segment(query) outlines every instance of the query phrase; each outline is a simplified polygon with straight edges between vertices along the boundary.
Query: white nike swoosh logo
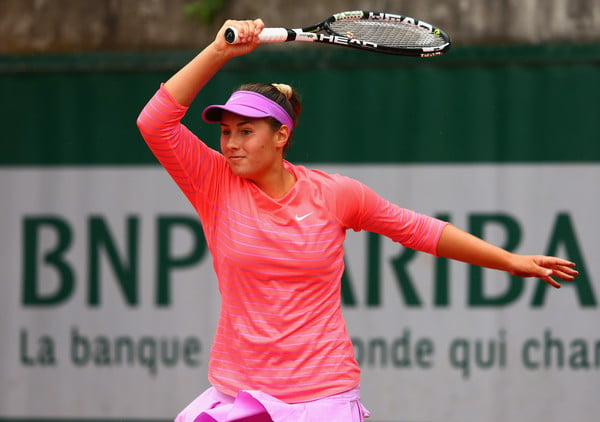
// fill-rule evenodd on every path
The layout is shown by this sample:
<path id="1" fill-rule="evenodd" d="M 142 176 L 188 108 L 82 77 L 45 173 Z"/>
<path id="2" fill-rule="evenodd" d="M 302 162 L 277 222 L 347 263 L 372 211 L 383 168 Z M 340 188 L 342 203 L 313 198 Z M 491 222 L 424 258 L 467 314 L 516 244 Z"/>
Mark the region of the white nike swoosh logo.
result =
<path id="1" fill-rule="evenodd" d="M 296 213 L 295 217 L 296 221 L 301 221 L 303 220 L 312 214 L 314 212 L 310 212 L 304 215 L 300 216 L 299 217 Z"/>

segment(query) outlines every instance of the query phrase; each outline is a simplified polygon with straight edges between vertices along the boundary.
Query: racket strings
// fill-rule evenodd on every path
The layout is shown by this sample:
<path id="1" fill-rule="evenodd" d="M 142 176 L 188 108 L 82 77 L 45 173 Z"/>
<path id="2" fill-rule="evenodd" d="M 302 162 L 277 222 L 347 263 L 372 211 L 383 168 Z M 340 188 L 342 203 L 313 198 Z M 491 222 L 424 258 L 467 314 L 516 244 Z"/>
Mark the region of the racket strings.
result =
<path id="1" fill-rule="evenodd" d="M 413 25 L 394 22 L 359 20 L 343 21 L 334 21 L 329 24 L 330 29 L 338 35 L 349 38 L 353 38 L 375 43 L 382 46 L 397 48 L 411 48 L 438 47 L 446 43 L 442 37 L 425 29 Z"/>

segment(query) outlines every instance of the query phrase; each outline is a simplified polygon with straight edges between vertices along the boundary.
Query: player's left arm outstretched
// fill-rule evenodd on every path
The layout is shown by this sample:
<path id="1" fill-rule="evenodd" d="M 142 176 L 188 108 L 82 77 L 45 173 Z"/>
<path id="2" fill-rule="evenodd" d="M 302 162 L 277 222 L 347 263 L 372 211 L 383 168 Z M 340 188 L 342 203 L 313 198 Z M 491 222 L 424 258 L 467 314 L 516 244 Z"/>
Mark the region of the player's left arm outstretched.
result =
<path id="1" fill-rule="evenodd" d="M 521 277 L 537 277 L 556 288 L 561 288 L 560 284 L 555 278 L 567 281 L 573 281 L 578 272 L 574 268 L 576 264 L 564 259 L 556 257 L 539 255 L 524 255 L 512 253 L 491 244 L 452 225 L 447 225 L 442 232 L 437 248 L 438 255 L 444 257 L 483 267 L 506 271 L 513 275 Z"/>

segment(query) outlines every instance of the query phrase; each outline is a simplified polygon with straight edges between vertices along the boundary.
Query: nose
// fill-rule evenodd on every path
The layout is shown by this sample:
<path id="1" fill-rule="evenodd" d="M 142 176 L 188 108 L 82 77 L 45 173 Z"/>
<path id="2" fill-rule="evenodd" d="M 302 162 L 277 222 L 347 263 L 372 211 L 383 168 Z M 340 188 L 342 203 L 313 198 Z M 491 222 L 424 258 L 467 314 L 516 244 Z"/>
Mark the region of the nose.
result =
<path id="1" fill-rule="evenodd" d="M 228 135 L 224 140 L 223 144 L 227 150 L 238 150 L 240 147 L 240 143 L 237 137 L 233 135 Z"/>

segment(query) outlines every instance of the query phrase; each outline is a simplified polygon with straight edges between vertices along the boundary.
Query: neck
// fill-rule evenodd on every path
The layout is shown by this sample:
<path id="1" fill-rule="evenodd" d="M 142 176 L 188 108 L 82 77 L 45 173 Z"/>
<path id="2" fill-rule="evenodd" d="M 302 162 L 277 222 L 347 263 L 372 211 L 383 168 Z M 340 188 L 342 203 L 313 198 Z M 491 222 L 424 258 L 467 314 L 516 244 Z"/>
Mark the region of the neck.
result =
<path id="1" fill-rule="evenodd" d="M 276 199 L 282 197 L 289 192 L 295 183 L 296 179 L 292 172 L 282 166 L 281 171 L 267 176 L 259 180 L 253 180 L 258 187 L 269 196 Z"/>

